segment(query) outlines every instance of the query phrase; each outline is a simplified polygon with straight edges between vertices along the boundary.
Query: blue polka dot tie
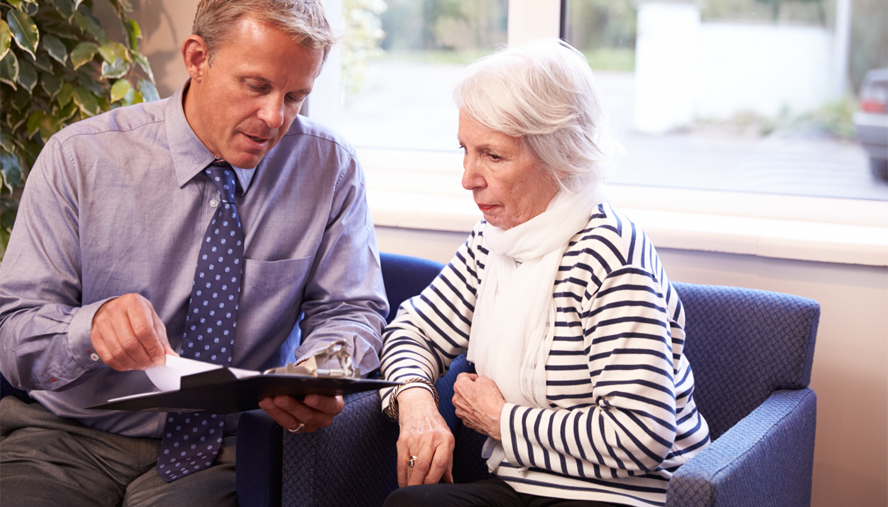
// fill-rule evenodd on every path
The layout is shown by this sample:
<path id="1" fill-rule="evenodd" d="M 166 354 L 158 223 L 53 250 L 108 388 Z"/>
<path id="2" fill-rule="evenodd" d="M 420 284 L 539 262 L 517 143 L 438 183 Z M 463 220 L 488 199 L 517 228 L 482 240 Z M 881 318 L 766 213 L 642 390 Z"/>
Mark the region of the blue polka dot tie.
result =
<path id="1" fill-rule="evenodd" d="M 219 191 L 221 200 L 202 240 L 186 321 L 186 328 L 180 352 L 180 356 L 225 366 L 231 365 L 243 263 L 243 232 L 235 203 L 235 173 L 227 162 L 216 160 L 203 171 Z M 223 436 L 224 416 L 217 414 L 187 413 L 168 413 L 157 464 L 158 474 L 168 482 L 209 467 L 219 452 Z"/>

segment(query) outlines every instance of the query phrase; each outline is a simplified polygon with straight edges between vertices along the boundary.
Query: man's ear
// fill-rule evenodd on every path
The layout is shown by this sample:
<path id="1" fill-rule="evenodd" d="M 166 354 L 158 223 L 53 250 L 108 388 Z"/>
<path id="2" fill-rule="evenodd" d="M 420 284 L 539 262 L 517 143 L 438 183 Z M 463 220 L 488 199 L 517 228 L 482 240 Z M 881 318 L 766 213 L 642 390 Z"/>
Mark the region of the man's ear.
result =
<path id="1" fill-rule="evenodd" d="M 190 35 L 184 42 L 182 48 L 182 53 L 187 72 L 194 81 L 200 81 L 206 66 L 209 64 L 209 58 L 208 49 L 202 37 L 195 35 Z"/>

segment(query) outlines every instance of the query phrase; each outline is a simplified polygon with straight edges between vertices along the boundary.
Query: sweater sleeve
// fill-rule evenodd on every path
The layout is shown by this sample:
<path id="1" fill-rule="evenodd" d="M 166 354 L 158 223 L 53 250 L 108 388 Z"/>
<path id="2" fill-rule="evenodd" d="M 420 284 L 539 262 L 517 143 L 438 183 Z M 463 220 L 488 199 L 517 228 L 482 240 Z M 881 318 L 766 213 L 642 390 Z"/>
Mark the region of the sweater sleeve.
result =
<path id="1" fill-rule="evenodd" d="M 596 289 L 589 286 L 581 317 L 585 347 L 581 365 L 588 368 L 591 393 L 587 393 L 568 410 L 552 403 L 552 408 L 532 408 L 507 403 L 502 412 L 501 427 L 503 446 L 509 461 L 513 466 L 542 468 L 570 476 L 608 478 L 633 476 L 657 469 L 671 450 L 676 432 L 673 348 L 667 306 L 663 289 L 655 276 L 647 270 L 625 265 L 610 272 Z"/>
<path id="2" fill-rule="evenodd" d="M 387 380 L 405 380 L 412 377 L 421 377 L 434 382 L 443 375 L 452 361 L 467 350 L 470 331 L 479 282 L 479 270 L 483 269 L 483 258 L 487 254 L 480 245 L 482 223 L 479 223 L 449 263 L 432 283 L 418 295 L 402 303 L 395 318 L 383 332 L 383 345 L 381 357 L 381 372 Z M 384 407 L 388 405 L 388 398 L 392 389 L 381 391 Z"/>

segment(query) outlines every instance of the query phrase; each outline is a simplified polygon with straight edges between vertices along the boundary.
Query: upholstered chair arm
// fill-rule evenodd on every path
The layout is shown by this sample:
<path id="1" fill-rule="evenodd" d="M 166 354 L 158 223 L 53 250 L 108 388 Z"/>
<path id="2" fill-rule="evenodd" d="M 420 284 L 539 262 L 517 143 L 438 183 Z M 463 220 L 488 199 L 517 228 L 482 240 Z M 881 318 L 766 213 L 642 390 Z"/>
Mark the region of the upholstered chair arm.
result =
<path id="1" fill-rule="evenodd" d="M 808 507 L 811 501 L 812 471 L 816 415 L 816 395 L 811 388 L 795 390 L 777 390 L 762 404 L 726 432 L 707 449 L 693 458 L 680 468 L 670 481 L 667 500 L 667 507 L 725 507 L 759 505 L 778 505 L 788 507 Z"/>

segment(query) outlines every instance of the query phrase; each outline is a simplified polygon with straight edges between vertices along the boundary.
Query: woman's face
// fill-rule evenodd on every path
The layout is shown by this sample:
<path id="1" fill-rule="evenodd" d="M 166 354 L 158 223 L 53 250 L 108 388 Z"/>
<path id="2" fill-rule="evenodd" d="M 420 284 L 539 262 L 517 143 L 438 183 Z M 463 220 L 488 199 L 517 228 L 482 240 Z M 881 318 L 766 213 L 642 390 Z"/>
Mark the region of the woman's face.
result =
<path id="1" fill-rule="evenodd" d="M 473 192 L 473 197 L 487 222 L 502 229 L 509 229 L 525 222 L 545 211 L 548 204 L 558 191 L 558 183 L 542 169 L 539 162 L 530 153 L 522 139 L 486 129 L 460 110 L 458 140 L 464 151 L 464 173 L 461 186 Z"/>

